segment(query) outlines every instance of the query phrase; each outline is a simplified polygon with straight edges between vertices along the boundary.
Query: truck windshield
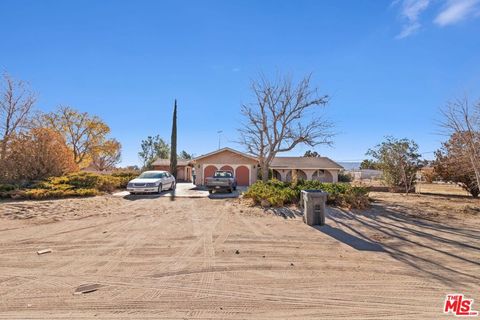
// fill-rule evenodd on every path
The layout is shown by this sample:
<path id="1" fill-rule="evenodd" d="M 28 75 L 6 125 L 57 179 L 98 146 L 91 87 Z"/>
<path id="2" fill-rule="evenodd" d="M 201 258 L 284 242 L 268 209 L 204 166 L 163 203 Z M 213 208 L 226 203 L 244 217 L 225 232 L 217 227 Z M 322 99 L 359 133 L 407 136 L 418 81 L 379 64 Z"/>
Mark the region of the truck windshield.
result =
<path id="1" fill-rule="evenodd" d="M 231 172 L 225 171 L 218 171 L 216 172 L 215 173 L 214 178 L 232 178 L 233 176 Z"/>

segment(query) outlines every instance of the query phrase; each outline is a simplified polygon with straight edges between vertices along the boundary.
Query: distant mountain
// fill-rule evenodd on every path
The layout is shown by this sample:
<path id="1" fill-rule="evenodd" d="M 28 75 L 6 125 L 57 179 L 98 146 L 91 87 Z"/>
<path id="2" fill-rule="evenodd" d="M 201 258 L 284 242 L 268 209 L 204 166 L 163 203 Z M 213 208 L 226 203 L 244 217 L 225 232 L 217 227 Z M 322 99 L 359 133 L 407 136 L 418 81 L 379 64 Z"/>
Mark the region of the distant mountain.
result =
<path id="1" fill-rule="evenodd" d="M 344 167 L 345 170 L 354 170 L 359 169 L 361 162 L 336 162 L 339 164 Z"/>

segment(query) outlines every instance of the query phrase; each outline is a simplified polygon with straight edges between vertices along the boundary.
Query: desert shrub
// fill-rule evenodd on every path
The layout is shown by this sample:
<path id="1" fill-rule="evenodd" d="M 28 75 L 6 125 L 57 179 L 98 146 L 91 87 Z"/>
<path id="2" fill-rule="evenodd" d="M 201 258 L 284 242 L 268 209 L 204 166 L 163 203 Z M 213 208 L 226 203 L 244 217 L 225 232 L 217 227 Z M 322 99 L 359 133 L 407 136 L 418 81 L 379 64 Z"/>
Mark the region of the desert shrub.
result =
<path id="1" fill-rule="evenodd" d="M 265 183 L 260 181 L 253 184 L 250 187 L 244 195 L 244 197 L 252 199 L 256 204 L 260 204 L 263 200 L 268 201 L 269 204 L 273 206 L 282 206 L 282 205 L 294 202 L 297 197 L 296 190 L 290 188 L 288 184 L 279 181 L 274 179 L 269 181 Z"/>
<path id="2" fill-rule="evenodd" d="M 300 181 L 294 185 L 276 180 L 271 180 L 266 183 L 259 181 L 252 185 L 243 196 L 246 198 L 252 199 L 254 203 L 259 204 L 263 201 L 267 200 L 271 206 L 282 206 L 288 204 L 294 204 L 299 203 L 301 196 L 301 190 L 321 190 L 328 193 L 327 204 L 353 208 L 367 208 L 369 203 L 368 196 L 368 191 L 366 188 L 353 186 L 343 183 L 325 183 L 310 180 L 306 181 Z"/>
<path id="3" fill-rule="evenodd" d="M 47 179 L 44 185 L 47 189 L 51 189 L 66 188 L 68 185 L 73 187 L 73 189 L 95 189 L 99 191 L 107 192 L 111 192 L 120 187 L 122 180 L 121 178 L 109 175 L 105 175 L 97 174 L 86 172 L 78 172 L 71 174 L 67 175 L 58 177 L 54 177 Z"/>
<path id="4" fill-rule="evenodd" d="M 131 170 L 124 170 L 120 171 L 115 171 L 110 174 L 113 177 L 115 177 L 119 179 L 119 187 L 122 188 L 126 188 L 127 185 L 129 181 L 134 179 L 138 177 L 140 173 L 139 171 Z"/>
<path id="5" fill-rule="evenodd" d="M 94 196 L 99 194 L 99 191 L 95 189 L 73 189 L 65 190 L 45 189 L 41 189 L 35 188 L 33 189 L 19 189 L 6 192 L 0 192 L 0 198 L 6 198 L 28 200 L 34 200 L 55 199 L 71 197 L 81 197 Z"/>
<path id="6" fill-rule="evenodd" d="M 77 197 L 94 196 L 99 194 L 98 190 L 94 189 L 87 189 L 82 188 L 78 189 L 58 190 L 38 189 L 27 189 L 24 193 L 24 199 L 38 200 L 43 199 L 61 198 L 70 197 Z"/>
<path id="7" fill-rule="evenodd" d="M 10 184 L 0 184 L 0 192 L 6 192 L 14 190 L 18 188 L 17 186 Z"/>
<path id="8" fill-rule="evenodd" d="M 105 175 L 83 172 L 79 172 L 71 174 L 57 177 L 52 177 L 32 184 L 25 188 L 19 189 L 3 187 L 0 190 L 0 198 L 25 199 L 33 199 L 31 200 L 58 198 L 73 197 L 92 196 L 100 194 L 103 192 L 111 192 L 121 187 L 122 183 L 122 178 L 109 175 Z"/>
<path id="9" fill-rule="evenodd" d="M 338 181 L 341 182 L 347 183 L 352 182 L 353 179 L 351 174 L 343 172 L 339 172 L 338 175 Z"/>

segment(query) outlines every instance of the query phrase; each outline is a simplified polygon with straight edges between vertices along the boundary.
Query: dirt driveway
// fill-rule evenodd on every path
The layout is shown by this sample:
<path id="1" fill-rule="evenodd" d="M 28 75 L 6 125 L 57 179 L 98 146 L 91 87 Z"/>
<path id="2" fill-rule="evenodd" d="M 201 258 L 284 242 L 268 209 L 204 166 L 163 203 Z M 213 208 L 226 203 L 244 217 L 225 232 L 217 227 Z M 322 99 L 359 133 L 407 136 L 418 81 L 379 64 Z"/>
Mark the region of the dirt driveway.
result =
<path id="1" fill-rule="evenodd" d="M 408 205 L 389 199 L 378 200 L 369 212 L 354 213 L 331 208 L 325 228 L 309 228 L 291 211 L 264 214 L 261 210 L 242 206 L 237 199 L 222 200 L 178 198 L 174 201 L 164 197 L 131 200 L 112 196 L 83 199 L 36 202 L 0 203 L 0 318 L 5 319 L 129 319 L 133 318 L 206 319 L 339 319 L 428 319 L 451 318 L 442 314 L 444 295 L 456 291 L 478 301 L 473 306 L 480 310 L 480 226 L 478 216 L 462 215 L 457 218 L 445 216 L 416 218 Z M 97 291 L 81 295 L 72 295 L 76 287 L 88 283 L 101 284 Z M 51 253 L 37 255 L 36 250 L 51 248 Z"/>

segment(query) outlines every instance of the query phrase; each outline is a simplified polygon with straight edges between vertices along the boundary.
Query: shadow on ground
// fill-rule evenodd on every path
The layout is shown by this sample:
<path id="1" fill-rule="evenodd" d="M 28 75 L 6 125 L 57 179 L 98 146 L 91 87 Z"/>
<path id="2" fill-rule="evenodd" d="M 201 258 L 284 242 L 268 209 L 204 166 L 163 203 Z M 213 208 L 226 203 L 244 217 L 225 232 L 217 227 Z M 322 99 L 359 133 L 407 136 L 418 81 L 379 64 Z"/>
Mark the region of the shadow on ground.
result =
<path id="1" fill-rule="evenodd" d="M 293 219 L 301 217 L 303 217 L 303 211 L 295 207 L 279 207 L 277 208 L 273 207 L 266 210 L 269 212 L 275 215 L 282 217 L 286 219 Z"/>
<path id="2" fill-rule="evenodd" d="M 313 227 L 325 234 L 358 250 L 367 250 L 387 253 L 393 258 L 406 264 L 420 272 L 432 276 L 441 282 L 450 285 L 457 284 L 461 282 L 467 284 L 480 283 L 480 277 L 478 272 L 480 265 L 480 230 L 469 227 L 457 227 L 442 222 L 415 218 L 409 210 L 399 206 L 394 209 L 387 208 L 381 204 L 374 204 L 371 209 L 355 213 L 337 208 L 329 208 L 327 216 L 327 226 Z"/>
<path id="3" fill-rule="evenodd" d="M 232 192 L 217 192 L 217 191 L 208 195 L 208 199 L 214 199 L 212 200 L 219 199 L 238 198 L 240 196 L 240 192 L 237 190 L 236 190 Z"/>
<path id="4" fill-rule="evenodd" d="M 363 239 L 357 236 L 351 234 L 341 229 L 329 226 L 328 224 L 323 226 L 316 226 L 312 227 L 323 233 L 357 250 L 364 251 L 370 251 L 383 252 L 385 251 L 381 245 L 377 243 L 370 240 Z"/>

